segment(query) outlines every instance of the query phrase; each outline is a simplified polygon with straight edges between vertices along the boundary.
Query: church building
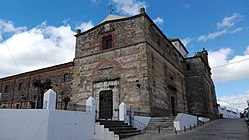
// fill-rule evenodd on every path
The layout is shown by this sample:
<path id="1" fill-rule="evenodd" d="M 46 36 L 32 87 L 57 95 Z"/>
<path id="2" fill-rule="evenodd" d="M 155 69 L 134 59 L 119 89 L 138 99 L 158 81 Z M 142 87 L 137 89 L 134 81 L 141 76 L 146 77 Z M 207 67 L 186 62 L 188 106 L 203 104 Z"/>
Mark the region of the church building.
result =
<path id="1" fill-rule="evenodd" d="M 128 109 L 133 108 L 138 113 L 148 116 L 162 116 L 177 115 L 177 113 L 187 113 L 199 116 L 213 118 L 217 118 L 217 104 L 214 84 L 211 78 L 211 69 L 208 63 L 208 52 L 204 49 L 192 57 L 188 57 L 188 51 L 179 39 L 175 38 L 169 38 L 163 33 L 146 13 L 144 8 L 141 8 L 140 14 L 129 17 L 124 17 L 110 14 L 100 23 L 96 26 L 84 32 L 77 30 L 76 37 L 75 59 L 71 62 L 7 77 L 0 79 L 0 90 L 1 94 L 0 107 L 21 109 L 26 108 L 36 108 L 39 97 L 40 89 L 36 87 L 31 83 L 35 80 L 43 81 L 46 79 L 51 79 L 51 85 L 57 94 L 57 109 L 85 110 L 85 101 L 91 96 L 96 99 L 97 107 L 97 118 L 118 119 L 118 110 L 120 103 L 125 102 Z"/>

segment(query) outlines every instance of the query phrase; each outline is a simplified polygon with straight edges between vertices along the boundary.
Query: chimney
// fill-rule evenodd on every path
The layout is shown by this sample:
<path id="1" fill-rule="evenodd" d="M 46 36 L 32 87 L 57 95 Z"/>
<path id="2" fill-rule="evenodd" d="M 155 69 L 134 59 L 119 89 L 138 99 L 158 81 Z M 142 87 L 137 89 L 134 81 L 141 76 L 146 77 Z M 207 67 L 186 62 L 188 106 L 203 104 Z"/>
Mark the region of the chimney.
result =
<path id="1" fill-rule="evenodd" d="M 208 60 L 208 53 L 205 49 L 204 47 L 202 51 L 202 56 L 206 64 L 209 65 Z"/>
<path id="2" fill-rule="evenodd" d="M 141 14 L 145 13 L 145 8 L 143 6 L 141 9 L 140 7 L 140 12 Z"/>
<path id="3" fill-rule="evenodd" d="M 81 33 L 81 30 L 79 29 L 77 29 L 77 35 Z"/>

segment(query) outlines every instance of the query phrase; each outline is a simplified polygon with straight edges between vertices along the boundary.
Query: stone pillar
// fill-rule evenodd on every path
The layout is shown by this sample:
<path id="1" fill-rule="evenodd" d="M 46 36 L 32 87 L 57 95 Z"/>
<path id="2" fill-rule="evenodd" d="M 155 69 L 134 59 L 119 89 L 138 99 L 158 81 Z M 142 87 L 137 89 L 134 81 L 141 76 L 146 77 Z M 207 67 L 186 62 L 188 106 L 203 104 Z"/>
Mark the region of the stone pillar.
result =
<path id="1" fill-rule="evenodd" d="M 121 121 L 125 121 L 125 118 L 127 114 L 126 104 L 123 102 L 119 105 L 119 120 Z"/>
<path id="2" fill-rule="evenodd" d="M 88 109 L 89 107 L 89 110 L 93 115 L 95 119 L 96 113 L 96 102 L 94 98 L 93 97 L 89 97 L 86 101 L 86 105 Z"/>
<path id="3" fill-rule="evenodd" d="M 56 107 L 56 92 L 55 94 L 54 90 L 50 89 L 44 94 L 43 103 L 43 109 L 55 109 Z"/>

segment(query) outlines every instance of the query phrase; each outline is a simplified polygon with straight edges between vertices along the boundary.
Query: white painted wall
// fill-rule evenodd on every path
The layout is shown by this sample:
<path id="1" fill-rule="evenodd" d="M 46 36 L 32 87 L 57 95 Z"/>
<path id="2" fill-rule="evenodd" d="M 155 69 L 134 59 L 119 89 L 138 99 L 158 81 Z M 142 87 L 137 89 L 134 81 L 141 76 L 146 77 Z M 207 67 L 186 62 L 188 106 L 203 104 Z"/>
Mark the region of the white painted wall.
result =
<path id="1" fill-rule="evenodd" d="M 114 132 L 110 131 L 109 130 L 108 128 L 104 128 L 104 125 L 100 125 L 99 123 L 95 123 L 95 131 L 94 140 L 119 140 L 119 135 L 115 135 Z"/>
<path id="2" fill-rule="evenodd" d="M 127 110 L 126 105 L 123 101 L 119 106 L 119 120 L 121 121 L 125 121 L 127 116 Z"/>
<path id="3" fill-rule="evenodd" d="M 24 110 L 18 109 L 20 110 L 8 109 L 0 109 L 0 140 L 72 140 L 88 140 L 93 139 L 94 135 L 94 123 L 92 117 L 93 117 L 91 113 L 81 112 L 68 111 L 58 110 L 42 110 L 38 109 L 34 110 L 28 109 Z"/>
<path id="4" fill-rule="evenodd" d="M 222 115 L 224 119 L 225 118 L 230 118 L 231 119 L 240 118 L 240 113 L 237 111 L 228 110 L 227 108 L 218 106 L 218 109 L 219 115 Z"/>
<path id="5" fill-rule="evenodd" d="M 76 140 L 80 140 L 84 139 L 85 140 L 89 140 L 93 138 L 94 134 L 94 121 L 94 117 L 91 113 L 81 112 L 72 111 L 68 111 L 54 110 L 56 111 L 51 111 L 49 112 L 48 133 L 48 139 L 46 140 L 71 140 L 69 139 Z"/>
<path id="6" fill-rule="evenodd" d="M 5 109 L 1 109 L 0 112 L 0 140 L 47 140 L 48 124 L 48 120 L 49 110 L 17 110 Z"/>
<path id="7" fill-rule="evenodd" d="M 195 124 L 197 127 L 197 116 L 195 116 L 187 114 L 182 113 L 178 113 L 177 116 L 174 121 L 174 127 L 177 128 L 175 129 L 179 131 L 184 130 L 184 125 L 186 129 L 194 126 Z"/>
<path id="8" fill-rule="evenodd" d="M 198 116 L 198 120 L 206 123 L 207 122 L 211 121 L 210 120 L 209 118 L 199 117 Z"/>
<path id="9" fill-rule="evenodd" d="M 175 41 L 171 43 L 176 47 L 176 48 L 183 56 L 185 58 L 189 57 L 188 56 L 187 52 L 186 51 L 180 43 L 181 42 Z"/>
<path id="10" fill-rule="evenodd" d="M 151 119 L 151 117 L 141 116 L 134 116 L 134 119 L 144 124 L 146 126 L 143 128 L 137 128 L 140 129 L 145 129 L 148 125 Z M 135 127 L 136 127 L 136 126 L 135 125 Z"/>
<path id="11" fill-rule="evenodd" d="M 43 109 L 55 109 L 56 107 L 56 92 L 55 94 L 54 90 L 50 89 L 48 91 L 44 93 L 43 105 Z"/>

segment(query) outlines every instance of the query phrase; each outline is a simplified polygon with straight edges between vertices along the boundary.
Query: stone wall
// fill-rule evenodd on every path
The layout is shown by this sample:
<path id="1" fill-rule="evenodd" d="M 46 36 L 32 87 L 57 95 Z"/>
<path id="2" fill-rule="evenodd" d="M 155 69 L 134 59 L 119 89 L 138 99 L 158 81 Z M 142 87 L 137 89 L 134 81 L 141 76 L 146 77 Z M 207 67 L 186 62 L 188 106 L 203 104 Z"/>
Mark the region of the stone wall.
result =
<path id="1" fill-rule="evenodd" d="M 158 29 L 150 19 L 145 20 L 146 32 L 146 39 L 148 51 L 147 52 L 148 63 L 149 83 L 150 100 L 152 116 L 158 116 L 173 115 L 172 111 L 174 107 L 174 115 L 180 112 L 187 112 L 187 106 L 185 85 L 183 69 L 183 58 L 180 54 L 168 40 L 162 32 Z M 174 104 L 173 101 L 170 100 L 174 100 Z"/>
<path id="2" fill-rule="evenodd" d="M 149 94 L 147 89 L 148 79 L 147 69 L 146 46 L 144 35 L 144 23 L 143 25 L 144 17 L 139 15 L 138 16 L 128 19 L 113 21 L 109 22 L 105 22 L 86 32 L 76 35 L 76 57 L 74 61 L 74 67 L 73 84 L 72 88 L 74 93 L 72 99 L 75 103 L 84 104 L 84 102 L 90 95 L 98 99 L 99 91 L 104 90 L 112 90 L 115 94 L 113 112 L 120 103 L 124 101 L 127 105 L 136 107 L 137 111 L 146 112 L 150 113 Z M 113 48 L 105 50 L 102 49 L 102 38 L 111 34 L 113 42 Z"/>
<path id="3" fill-rule="evenodd" d="M 39 79 L 43 80 L 49 78 L 52 80 L 53 88 L 59 95 L 57 95 L 58 99 L 57 108 L 63 108 L 62 99 L 67 96 L 70 97 L 70 104 L 85 105 L 85 100 L 91 96 L 97 99 L 97 111 L 99 111 L 99 92 L 107 90 L 112 91 L 113 97 L 113 112 L 115 118 L 117 118 L 117 110 L 118 106 L 121 102 L 125 102 L 128 108 L 133 105 L 138 112 L 142 112 L 154 116 L 176 115 L 178 113 L 189 113 L 200 116 L 215 116 L 216 108 L 216 98 L 214 86 L 211 76 L 210 69 L 208 65 L 207 52 L 203 53 L 199 53 L 195 57 L 185 59 L 158 27 L 157 27 L 146 13 L 142 12 L 141 14 L 135 16 L 104 22 L 83 33 L 78 30 L 76 35 L 76 47 L 75 58 L 73 62 L 9 77 L 0 79 L 0 92 L 3 92 L 1 106 L 8 108 L 30 108 L 30 103 L 36 102 L 38 90 L 32 86 L 33 79 Z M 111 38 L 111 48 L 104 49 L 104 41 L 106 37 Z M 69 81 L 63 82 L 64 74 L 69 74 Z M 7 86 L 7 92 L 4 91 Z"/>
<path id="4" fill-rule="evenodd" d="M 53 88 L 59 95 L 57 96 L 59 101 L 61 100 L 62 96 L 71 96 L 71 92 L 72 76 L 73 63 L 72 62 L 60 65 L 42 69 L 17 75 L 4 78 L 0 79 L 0 91 L 2 94 L 1 104 L 1 108 L 32 108 L 30 104 L 36 104 L 37 99 L 38 95 L 38 89 L 33 87 L 32 82 L 34 79 L 39 80 L 44 80 L 47 78 L 51 79 L 52 84 Z M 65 73 L 69 75 L 69 81 L 65 82 L 64 81 L 64 77 Z M 62 106 L 58 103 L 58 108 Z M 61 93 L 63 94 L 65 95 L 61 95 Z"/>
<path id="5" fill-rule="evenodd" d="M 74 95 L 73 101 L 84 105 L 84 100 L 93 95 L 98 100 L 98 93 L 100 90 L 112 90 L 116 93 L 118 88 L 118 105 L 123 101 L 125 101 L 129 107 L 131 105 L 136 107 L 138 111 L 149 113 L 153 116 L 164 115 L 168 115 L 172 114 L 171 96 L 175 98 L 175 113 L 180 112 L 186 112 L 187 110 L 186 92 L 185 88 L 182 61 L 183 63 L 183 58 L 170 42 L 166 39 L 162 33 L 158 31 L 155 27 L 151 27 L 152 21 L 148 18 L 146 14 L 141 14 L 132 18 L 103 23 L 86 32 L 76 35 L 76 57 L 74 61 L 74 79 L 72 88 Z M 106 50 L 101 50 L 102 36 L 111 35 L 113 40 L 113 48 Z M 115 86 L 111 89 L 107 83 L 112 83 L 110 82 L 118 83 L 118 87 Z M 117 96 L 114 97 L 116 101 Z"/>
<path id="6" fill-rule="evenodd" d="M 195 56 L 186 60 L 186 70 L 185 69 L 186 77 L 186 83 L 188 99 L 188 105 L 189 113 L 199 116 L 202 116 L 212 118 L 216 118 L 217 116 L 217 104 L 215 90 L 213 82 L 211 78 L 211 75 L 209 65 L 207 68 L 207 65 L 202 56 Z"/>
<path id="7" fill-rule="evenodd" d="M 110 51 L 112 49 L 104 50 L 102 48 L 103 42 L 103 37 L 110 36 L 112 37 L 113 43 L 113 50 L 122 47 L 126 47 L 141 43 L 145 41 L 144 22 L 144 17 L 140 15 L 138 15 L 133 17 L 119 20 L 108 21 L 100 24 L 89 30 L 85 32 L 75 35 L 76 37 L 76 59 L 81 57 L 85 57 L 89 55 L 96 55 L 97 57 L 98 53 L 101 53 L 106 51 Z"/>

